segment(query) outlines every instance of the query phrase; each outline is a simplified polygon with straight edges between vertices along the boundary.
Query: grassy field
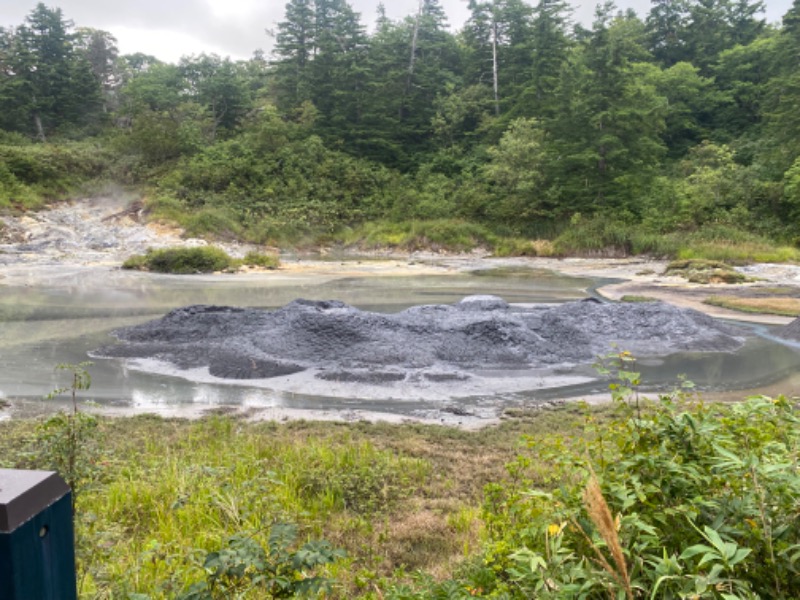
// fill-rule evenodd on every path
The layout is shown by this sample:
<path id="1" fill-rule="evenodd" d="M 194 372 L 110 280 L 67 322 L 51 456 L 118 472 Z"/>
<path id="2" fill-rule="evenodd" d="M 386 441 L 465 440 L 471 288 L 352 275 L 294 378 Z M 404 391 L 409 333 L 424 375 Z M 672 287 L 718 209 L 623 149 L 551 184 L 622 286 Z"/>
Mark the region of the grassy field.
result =
<path id="1" fill-rule="evenodd" d="M 800 480 L 800 420 L 796 399 L 755 397 L 741 403 L 705 405 L 685 381 L 681 390 L 653 401 L 638 396 L 638 373 L 627 370 L 633 358 L 621 352 L 610 404 L 598 408 L 571 403 L 556 409 L 514 412 L 500 425 L 473 432 L 435 426 L 356 423 L 272 422 L 253 423 L 218 414 L 192 421 L 143 416 L 101 420 L 80 412 L 41 420 L 0 421 L 0 466 L 24 468 L 61 466 L 75 483 L 78 578 L 81 598 L 210 600 L 309 597 L 380 600 L 577 598 L 797 598 L 800 594 L 800 523 L 796 517 Z M 81 441 L 74 461 L 64 461 L 71 432 Z"/>
<path id="2" fill-rule="evenodd" d="M 347 552 L 347 558 L 329 567 L 327 573 L 335 582 L 333 598 L 381 597 L 379 590 L 389 582 L 403 581 L 420 568 L 437 578 L 446 576 L 480 549 L 485 534 L 480 516 L 484 485 L 508 478 L 505 467 L 521 448 L 523 435 L 544 439 L 580 436 L 585 416 L 577 404 L 564 409 L 518 414 L 501 425 L 475 432 L 433 426 L 296 422 L 251 423 L 217 415 L 197 421 L 170 420 L 149 416 L 98 420 L 95 446 L 77 494 L 77 523 L 81 596 L 85 598 L 125 598 L 134 593 L 167 599 L 203 577 L 202 556 L 224 545 L 227 537 L 242 531 L 264 541 L 272 523 L 297 523 L 303 540 L 323 538 Z M 5 467 L 47 467 L 46 459 L 39 455 L 41 423 L 33 421 L 0 421 L 0 464 Z M 547 464 L 536 464 L 529 475 L 535 479 L 548 471 Z"/>

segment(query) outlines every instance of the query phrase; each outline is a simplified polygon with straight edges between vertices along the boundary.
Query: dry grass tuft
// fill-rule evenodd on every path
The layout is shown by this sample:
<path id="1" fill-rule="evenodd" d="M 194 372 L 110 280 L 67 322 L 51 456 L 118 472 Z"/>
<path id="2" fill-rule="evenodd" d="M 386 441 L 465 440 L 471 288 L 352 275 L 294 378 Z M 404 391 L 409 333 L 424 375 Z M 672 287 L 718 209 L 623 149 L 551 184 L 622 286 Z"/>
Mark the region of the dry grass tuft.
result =
<path id="1" fill-rule="evenodd" d="M 556 255 L 556 250 L 552 240 L 540 239 L 530 241 L 532 246 L 536 252 L 536 256 L 545 257 L 550 257 Z"/>
<path id="2" fill-rule="evenodd" d="M 599 532 L 603 540 L 611 553 L 616 569 L 611 566 L 594 543 L 592 545 L 602 565 L 610 575 L 624 587 L 628 598 L 633 598 L 627 566 L 620 542 L 615 521 L 602 493 L 600 486 L 593 475 L 584 492 L 584 505 L 591 520 Z"/>
<path id="3" fill-rule="evenodd" d="M 741 297 L 722 295 L 716 295 L 708 298 L 703 303 L 740 312 L 753 313 L 770 314 L 795 317 L 800 316 L 800 299 L 796 298 L 780 297 Z"/>
<path id="4" fill-rule="evenodd" d="M 425 508 L 403 515 L 395 515 L 389 527 L 384 543 L 386 555 L 390 565 L 395 568 L 401 566 L 409 570 L 424 569 L 435 577 L 445 577 L 457 562 L 463 559 L 463 536 L 456 535 L 443 514 Z"/>

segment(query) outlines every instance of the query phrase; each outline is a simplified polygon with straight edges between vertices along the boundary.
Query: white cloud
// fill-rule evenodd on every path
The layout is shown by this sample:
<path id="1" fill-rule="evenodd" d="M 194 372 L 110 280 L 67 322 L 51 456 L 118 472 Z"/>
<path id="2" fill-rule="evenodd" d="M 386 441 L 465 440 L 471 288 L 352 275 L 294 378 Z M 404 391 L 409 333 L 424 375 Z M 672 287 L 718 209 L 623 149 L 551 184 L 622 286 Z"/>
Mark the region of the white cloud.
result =
<path id="1" fill-rule="evenodd" d="M 139 52 L 155 56 L 161 60 L 167 62 L 177 63 L 182 56 L 189 54 L 199 54 L 204 53 L 225 56 L 230 54 L 229 50 L 220 45 L 193 37 L 189 34 L 163 29 L 159 30 L 130 27 L 114 27 L 109 30 L 118 39 L 118 47 L 120 54 L 131 54 Z"/>
<path id="2" fill-rule="evenodd" d="M 61 7 L 65 17 L 77 25 L 107 30 L 118 38 L 122 53 L 144 52 L 168 61 L 175 61 L 183 55 L 213 52 L 234 58 L 249 58 L 256 49 L 269 50 L 273 42 L 265 30 L 274 29 L 283 17 L 285 0 L 48 0 L 47 5 Z M 36 1 L 0 0 L 0 25 L 15 26 L 21 24 L 36 5 Z M 468 17 L 467 0 L 441 0 L 452 30 L 457 30 Z M 419 0 L 384 0 L 388 16 L 394 20 L 413 14 L 417 9 Z M 379 0 L 351 0 L 354 9 L 361 14 L 363 23 L 369 27 L 375 22 Z M 573 20 L 590 25 L 596 4 L 595 0 L 573 0 Z M 767 20 L 778 23 L 791 4 L 791 0 L 767 0 Z M 634 8 L 642 17 L 650 10 L 649 0 L 617 0 L 621 9 Z"/>

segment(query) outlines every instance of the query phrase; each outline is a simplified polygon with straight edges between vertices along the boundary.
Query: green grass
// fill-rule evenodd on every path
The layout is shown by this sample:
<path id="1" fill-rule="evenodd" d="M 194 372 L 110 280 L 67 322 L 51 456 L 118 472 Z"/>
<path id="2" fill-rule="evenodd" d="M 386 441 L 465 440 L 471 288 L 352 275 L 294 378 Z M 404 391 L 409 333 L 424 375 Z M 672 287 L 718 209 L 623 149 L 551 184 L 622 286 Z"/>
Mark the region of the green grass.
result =
<path id="1" fill-rule="evenodd" d="M 245 530 L 263 541 L 271 522 L 292 521 L 300 526 L 302 540 L 324 538 L 347 551 L 348 558 L 328 568 L 328 575 L 338 580 L 334 598 L 369 597 L 381 582 L 403 580 L 402 573 L 420 569 L 443 577 L 481 548 L 483 526 L 479 515 L 485 484 L 507 477 L 503 466 L 515 457 L 522 434 L 544 439 L 580 431 L 581 409 L 573 405 L 555 412 L 517 413 L 515 418 L 496 428 L 473 432 L 419 425 L 312 423 L 251 423 L 219 416 L 192 422 L 147 416 L 100 420 L 101 453 L 94 458 L 98 477 L 78 495 L 77 531 L 81 598 L 123 598 L 132 593 L 147 593 L 153 598 L 169 598 L 205 575 L 194 557 L 223 544 L 231 534 Z M 48 467 L 36 459 L 36 421 L 0 422 L 0 467 Z M 531 474 L 544 478 L 549 467 L 544 463 L 531 466 Z"/>
<path id="2" fill-rule="evenodd" d="M 647 255 L 660 258 L 681 259 L 699 259 L 720 261 L 732 264 L 743 264 L 757 262 L 800 262 L 800 249 L 782 245 L 758 235 L 728 226 L 710 225 L 700 230 L 685 232 L 657 232 L 649 231 L 639 224 L 627 224 L 611 217 L 595 216 L 594 217 L 575 219 L 571 226 L 564 229 L 553 241 L 555 252 L 560 255 L 620 257 L 634 255 Z"/>
<path id="3" fill-rule="evenodd" d="M 268 254 L 251 251 L 246 254 L 244 258 L 239 262 L 246 266 L 256 267 L 273 270 L 279 267 L 280 261 L 278 256 L 274 254 Z"/>
<path id="4" fill-rule="evenodd" d="M 409 251 L 429 249 L 456 252 L 468 251 L 477 248 L 492 248 L 498 239 L 489 229 L 481 225 L 459 220 L 439 219 L 435 220 L 392 222 L 383 221 L 363 224 L 349 231 L 342 241 L 346 244 L 357 245 L 367 249 L 384 248 L 391 248 Z"/>
<path id="5" fill-rule="evenodd" d="M 702 284 L 717 283 L 735 284 L 753 281 L 753 279 L 736 270 L 726 263 L 714 260 L 700 259 L 681 259 L 670 262 L 665 269 L 664 275 L 675 275 L 686 278 L 689 282 Z"/>
<path id="6" fill-rule="evenodd" d="M 648 232 L 638 224 L 627 224 L 610 217 L 595 216 L 588 218 L 577 218 L 553 241 L 555 252 L 559 255 L 593 256 L 606 257 L 623 257 L 633 255 L 648 255 L 660 258 L 675 256 L 679 249 L 679 241 L 671 236 Z"/>
<path id="7" fill-rule="evenodd" d="M 800 250 L 730 226 L 710 225 L 696 231 L 662 232 L 652 231 L 637 222 L 627 223 L 613 217 L 599 215 L 573 218 L 569 224 L 551 225 L 548 229 L 552 238 L 527 239 L 498 224 L 478 223 L 461 219 L 440 219 L 399 221 L 379 220 L 341 224 L 337 227 L 317 228 L 310 224 L 302 213 L 288 213 L 278 218 L 245 219 L 230 206 L 190 210 L 179 200 L 165 195 L 149 199 L 147 205 L 153 217 L 174 222 L 193 235 L 208 238 L 236 239 L 283 247 L 309 248 L 333 245 L 371 250 L 388 249 L 411 252 L 421 250 L 453 252 L 468 252 L 480 248 L 491 252 L 496 256 L 563 256 L 620 257 L 643 255 L 659 258 L 716 260 L 730 264 L 743 264 L 757 262 L 800 262 Z"/>
<path id="8" fill-rule="evenodd" d="M 425 250 L 455 252 L 466 252 L 478 249 L 486 250 L 499 257 L 520 256 L 552 256 L 556 253 L 551 241 L 543 239 L 529 239 L 499 234 L 492 229 L 483 225 L 461 220 L 447 219 L 396 222 L 382 221 L 366 223 L 340 231 L 334 239 L 347 246 L 355 246 L 365 249 L 381 249 L 386 248 L 407 251 Z"/>
<path id="9" fill-rule="evenodd" d="M 0 143 L 0 208 L 23 210 L 39 209 L 50 201 L 67 199 L 81 193 L 87 193 L 101 182 L 109 178 L 113 169 L 114 158 L 103 145 L 91 141 L 79 142 L 63 142 L 58 144 L 18 143 Z"/>
<path id="10" fill-rule="evenodd" d="M 732 264 L 763 263 L 784 263 L 800 261 L 800 251 L 794 247 L 772 245 L 767 243 L 706 242 L 701 242 L 680 249 L 677 254 L 678 259 L 692 259 L 697 258 L 727 262 Z"/>
<path id="11" fill-rule="evenodd" d="M 78 570 L 81 598 L 128 598 L 140 593 L 154 599 L 173 598 L 207 576 L 202 564 L 208 552 L 223 547 L 232 534 L 244 534 L 263 545 L 273 523 L 296 522 L 301 534 L 298 543 L 323 538 L 348 555 L 319 573 L 335 582 L 332 599 L 394 599 L 448 597 L 443 590 L 465 594 L 510 591 L 509 598 L 534 598 L 538 578 L 588 581 L 602 598 L 609 589 L 602 566 L 580 560 L 604 546 L 584 510 L 587 477 L 602 477 L 594 502 L 611 505 L 611 523 L 624 548 L 648 554 L 640 566 L 642 590 L 648 592 L 669 560 L 681 562 L 686 574 L 669 585 L 694 590 L 709 574 L 687 549 L 696 547 L 716 513 L 723 510 L 723 524 L 715 526 L 757 556 L 737 573 L 769 591 L 775 586 L 795 586 L 793 573 L 771 568 L 765 543 L 796 543 L 796 411 L 786 399 L 755 398 L 742 405 L 705 405 L 680 394 L 654 403 L 615 387 L 616 404 L 592 408 L 572 403 L 550 411 L 514 409 L 502 425 L 474 432 L 432 426 L 355 423 L 272 422 L 254 423 L 218 415 L 190 421 L 144 416 L 98 420 L 99 440 L 91 459 L 94 474 L 79 491 L 76 515 Z M 49 468 L 41 455 L 38 420 L 0 421 L 0 468 Z M 541 554 L 550 570 L 542 572 L 535 561 L 514 559 L 531 549 Z M 797 561 L 782 545 L 776 545 L 781 570 Z M 761 532 L 765 520 L 774 519 L 786 533 Z M 518 590 L 509 577 L 532 569 Z M 557 545 L 563 541 L 571 552 L 559 555 Z M 623 382 L 639 376 L 622 370 Z"/>
<path id="12" fill-rule="evenodd" d="M 279 258 L 274 255 L 255 252 L 250 252 L 242 259 L 235 259 L 229 256 L 224 250 L 211 246 L 202 246 L 187 248 L 183 247 L 149 250 L 143 255 L 137 255 L 129 258 L 123 263 L 122 268 L 134 270 L 143 270 L 162 273 L 183 274 L 209 273 L 221 271 L 233 271 L 244 265 L 249 266 L 270 269 L 276 269 L 279 265 Z"/>

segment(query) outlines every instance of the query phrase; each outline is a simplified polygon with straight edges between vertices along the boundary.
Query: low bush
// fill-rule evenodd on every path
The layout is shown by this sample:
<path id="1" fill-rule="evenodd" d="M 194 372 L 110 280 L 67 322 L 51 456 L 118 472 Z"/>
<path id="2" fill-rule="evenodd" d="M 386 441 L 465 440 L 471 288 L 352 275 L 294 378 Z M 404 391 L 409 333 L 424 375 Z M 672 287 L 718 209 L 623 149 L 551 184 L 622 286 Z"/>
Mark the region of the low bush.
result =
<path id="1" fill-rule="evenodd" d="M 274 269 L 278 268 L 280 261 L 277 255 L 271 254 L 267 254 L 251 251 L 246 254 L 244 258 L 240 261 L 243 265 L 268 269 Z"/>
<path id="2" fill-rule="evenodd" d="M 122 266 L 125 269 L 145 270 L 162 273 L 182 274 L 207 273 L 226 270 L 231 267 L 233 261 L 229 255 L 221 249 L 210 246 L 200 246 L 202 247 L 154 249 L 148 250 L 146 254 L 132 257 L 125 261 Z"/>
<path id="3" fill-rule="evenodd" d="M 489 229 L 481 225 L 465 221 L 450 219 L 438 219 L 436 220 L 392 222 L 385 221 L 368 223 L 349 231 L 344 241 L 351 244 L 357 244 L 367 248 L 393 248 L 409 251 L 429 249 L 457 252 L 469 251 L 478 248 L 493 248 L 498 239 Z"/>
<path id="4" fill-rule="evenodd" d="M 232 258 L 222 249 L 211 246 L 199 246 L 201 247 L 182 248 L 150 249 L 143 255 L 138 255 L 128 258 L 122 265 L 123 269 L 144 270 L 162 273 L 182 274 L 207 273 L 222 271 L 233 271 L 242 266 L 248 266 L 269 269 L 276 269 L 280 263 L 278 256 L 253 251 L 249 252 L 241 259 Z"/>
<path id="5" fill-rule="evenodd" d="M 508 465 L 508 480 L 487 486 L 484 513 L 488 540 L 480 561 L 467 562 L 462 573 L 448 582 L 423 581 L 415 586 L 391 586 L 387 599 L 485 597 L 511 600 L 533 598 L 783 598 L 800 598 L 800 522 L 796 517 L 800 480 L 800 418 L 796 407 L 785 398 L 754 397 L 734 405 L 688 404 L 696 399 L 681 392 L 649 402 L 638 397 L 639 375 L 630 369 L 634 359 L 620 352 L 613 392 L 618 414 L 608 422 L 599 422 L 588 411 L 583 439 L 529 439 L 528 450 Z M 531 468 L 544 460 L 553 466 L 544 474 Z"/>
<path id="6" fill-rule="evenodd" d="M 290 523 L 277 523 L 271 526 L 267 543 L 263 546 L 251 535 L 241 533 L 231 536 L 224 547 L 206 554 L 201 562 L 207 578 L 191 585 L 187 591 L 177 596 L 178 600 L 210 600 L 249 597 L 272 599 L 317 596 L 331 589 L 329 579 L 313 573 L 328 564 L 345 557 L 345 552 L 334 548 L 326 541 L 309 541 L 299 548 L 294 548 L 298 535 L 298 527 Z"/>
<path id="7" fill-rule="evenodd" d="M 748 282 L 753 280 L 724 262 L 702 259 L 684 259 L 670 262 L 664 271 L 664 275 L 674 275 L 686 278 L 689 282 L 706 284 L 711 283 L 724 283 L 731 284 Z"/>
<path id="8" fill-rule="evenodd" d="M 0 144 L 0 207 L 10 207 L 27 210 L 39 208 L 49 201 L 63 199 L 106 177 L 113 167 L 113 158 L 104 146 L 89 142 L 54 144 Z"/>

